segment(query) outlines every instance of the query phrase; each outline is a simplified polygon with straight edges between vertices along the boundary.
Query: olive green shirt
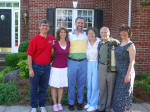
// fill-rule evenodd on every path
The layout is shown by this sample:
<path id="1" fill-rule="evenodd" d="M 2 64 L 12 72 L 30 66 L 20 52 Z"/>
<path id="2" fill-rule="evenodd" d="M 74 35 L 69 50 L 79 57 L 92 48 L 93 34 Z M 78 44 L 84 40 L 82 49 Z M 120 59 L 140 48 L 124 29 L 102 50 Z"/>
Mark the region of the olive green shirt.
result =
<path id="1" fill-rule="evenodd" d="M 107 42 L 102 42 L 102 44 L 99 50 L 100 56 L 100 61 L 99 59 L 100 63 L 104 64 L 108 64 L 108 46 Z"/>

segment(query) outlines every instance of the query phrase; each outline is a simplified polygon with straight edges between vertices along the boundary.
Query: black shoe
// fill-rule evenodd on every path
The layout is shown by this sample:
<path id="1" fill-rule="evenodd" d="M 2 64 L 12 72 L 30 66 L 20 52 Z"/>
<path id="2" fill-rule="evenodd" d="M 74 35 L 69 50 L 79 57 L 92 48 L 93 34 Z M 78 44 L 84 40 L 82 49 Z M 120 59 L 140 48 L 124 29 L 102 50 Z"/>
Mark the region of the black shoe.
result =
<path id="1" fill-rule="evenodd" d="M 77 109 L 79 110 L 83 110 L 84 106 L 83 104 L 77 104 Z"/>
<path id="2" fill-rule="evenodd" d="M 68 103 L 68 109 L 71 111 L 75 110 L 74 105 L 69 105 Z"/>
<path id="3" fill-rule="evenodd" d="M 106 111 L 101 111 L 97 109 L 95 112 L 104 112 Z"/>

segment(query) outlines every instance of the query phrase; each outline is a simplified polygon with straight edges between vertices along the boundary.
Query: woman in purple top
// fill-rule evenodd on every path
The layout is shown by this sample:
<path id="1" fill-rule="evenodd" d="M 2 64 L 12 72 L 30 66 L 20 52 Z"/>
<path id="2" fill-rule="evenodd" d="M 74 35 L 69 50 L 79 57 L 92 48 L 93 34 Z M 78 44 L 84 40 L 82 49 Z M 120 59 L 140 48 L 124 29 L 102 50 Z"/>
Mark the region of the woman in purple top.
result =
<path id="1" fill-rule="evenodd" d="M 56 40 L 54 46 L 53 45 L 54 51 L 54 55 L 55 55 L 52 65 L 52 67 L 50 75 L 49 84 L 51 87 L 51 94 L 54 105 L 53 106 L 53 111 L 58 111 L 63 110 L 63 108 L 61 104 L 61 101 L 63 93 L 63 87 L 68 87 L 68 83 L 67 70 L 67 60 L 69 52 L 69 49 L 70 45 L 68 39 L 68 31 L 64 28 L 60 28 L 57 32 Z M 57 96 L 58 94 L 58 103 L 56 102 Z"/>

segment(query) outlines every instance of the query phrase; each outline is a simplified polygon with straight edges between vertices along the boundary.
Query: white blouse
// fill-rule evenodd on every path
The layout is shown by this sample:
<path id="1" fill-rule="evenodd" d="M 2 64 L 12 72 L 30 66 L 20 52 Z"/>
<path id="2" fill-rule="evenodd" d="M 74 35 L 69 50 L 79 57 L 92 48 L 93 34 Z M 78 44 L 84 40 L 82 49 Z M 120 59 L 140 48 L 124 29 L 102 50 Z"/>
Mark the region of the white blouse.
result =
<path id="1" fill-rule="evenodd" d="M 88 42 L 86 54 L 88 62 L 89 61 L 97 61 L 98 51 L 97 50 L 98 44 L 101 40 L 98 38 L 96 38 L 96 40 L 94 44 L 92 46 L 88 40 Z"/>

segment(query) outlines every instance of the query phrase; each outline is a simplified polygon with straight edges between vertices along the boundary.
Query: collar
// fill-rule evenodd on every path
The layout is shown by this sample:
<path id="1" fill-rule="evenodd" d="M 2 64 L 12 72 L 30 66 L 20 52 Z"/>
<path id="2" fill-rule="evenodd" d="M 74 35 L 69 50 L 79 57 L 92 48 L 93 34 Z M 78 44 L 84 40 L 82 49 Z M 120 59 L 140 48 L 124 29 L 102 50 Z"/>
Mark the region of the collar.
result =
<path id="1" fill-rule="evenodd" d="M 74 31 L 73 29 L 72 34 L 80 35 L 78 34 L 83 34 L 84 32 L 83 30 L 81 33 L 77 34 L 75 29 Z"/>

